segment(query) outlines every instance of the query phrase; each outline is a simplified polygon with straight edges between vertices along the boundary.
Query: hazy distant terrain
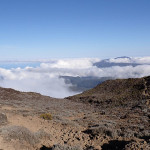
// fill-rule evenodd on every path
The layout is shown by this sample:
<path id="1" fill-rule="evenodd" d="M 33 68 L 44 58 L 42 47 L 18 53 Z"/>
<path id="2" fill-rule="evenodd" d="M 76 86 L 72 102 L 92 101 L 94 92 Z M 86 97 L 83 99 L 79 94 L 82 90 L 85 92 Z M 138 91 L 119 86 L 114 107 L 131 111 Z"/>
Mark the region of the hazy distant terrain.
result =
<path id="1" fill-rule="evenodd" d="M 89 89 L 93 88 L 99 84 L 109 79 L 113 79 L 109 77 L 87 77 L 89 76 L 85 77 L 81 77 L 77 76 L 79 77 L 65 76 L 61 76 L 59 77 L 65 79 L 65 83 L 67 84 L 71 84 L 73 85 L 69 88 L 74 91 L 82 92 Z"/>
<path id="2" fill-rule="evenodd" d="M 116 66 L 124 67 L 129 66 L 135 67 L 142 64 L 140 64 L 140 63 L 132 61 L 133 60 L 129 57 L 118 57 L 116 58 L 112 61 L 108 59 L 107 59 L 94 63 L 94 65 L 100 68 L 104 68 Z M 119 60 L 121 61 L 118 61 Z"/>

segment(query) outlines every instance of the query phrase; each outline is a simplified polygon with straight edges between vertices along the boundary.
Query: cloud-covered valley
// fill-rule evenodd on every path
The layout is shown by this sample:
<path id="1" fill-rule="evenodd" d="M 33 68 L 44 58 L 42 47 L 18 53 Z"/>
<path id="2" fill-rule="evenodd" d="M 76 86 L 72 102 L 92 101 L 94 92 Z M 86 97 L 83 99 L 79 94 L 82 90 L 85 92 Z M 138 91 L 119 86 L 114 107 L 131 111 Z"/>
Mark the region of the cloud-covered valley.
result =
<path id="1" fill-rule="evenodd" d="M 30 63 L 25 67 L 14 67 L 9 68 L 1 67 L 0 70 L 0 87 L 13 88 L 22 91 L 29 91 L 36 92 L 53 97 L 61 98 L 79 93 L 71 88 L 73 85 L 70 83 L 66 83 L 65 79 L 59 76 L 84 77 L 94 77 L 99 78 L 103 77 L 120 78 L 129 78 L 131 77 L 136 78 L 150 75 L 150 57 L 131 58 L 127 57 L 119 57 L 119 58 L 103 60 L 90 58 L 76 59 L 64 59 L 58 60 L 40 61 L 39 65 L 35 66 L 30 65 Z M 103 62 L 103 67 L 98 67 L 97 63 L 102 64 Z M 14 62 L 19 64 L 20 62 Z M 13 62 L 8 62 L 11 63 Z M 109 63 L 109 68 L 108 66 Z"/>

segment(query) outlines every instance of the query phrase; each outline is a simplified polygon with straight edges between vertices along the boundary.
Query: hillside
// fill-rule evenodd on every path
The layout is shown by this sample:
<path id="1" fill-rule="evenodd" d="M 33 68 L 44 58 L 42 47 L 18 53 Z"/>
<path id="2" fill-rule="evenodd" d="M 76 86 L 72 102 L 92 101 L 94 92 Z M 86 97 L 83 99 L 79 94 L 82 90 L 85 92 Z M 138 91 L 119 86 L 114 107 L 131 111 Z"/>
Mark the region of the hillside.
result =
<path id="1" fill-rule="evenodd" d="M 31 92 L 20 92 L 12 89 L 0 88 L 0 149 L 7 150 L 81 150 L 137 150 L 141 149 L 148 150 L 150 149 L 150 95 L 150 76 L 138 79 L 124 79 L 110 80 L 106 81 L 92 89 L 77 95 L 63 99 L 58 99 Z"/>
<path id="2" fill-rule="evenodd" d="M 134 105 L 146 99 L 150 99 L 150 75 L 149 77 L 139 78 L 120 79 L 114 80 L 108 80 L 98 85 L 94 88 L 86 91 L 80 94 L 66 98 L 69 99 L 90 103 L 95 103 L 99 104 L 103 106 L 106 102 L 106 104 L 110 104 L 110 102 L 112 107 L 112 104 L 120 107 L 121 106 L 125 106 Z"/>

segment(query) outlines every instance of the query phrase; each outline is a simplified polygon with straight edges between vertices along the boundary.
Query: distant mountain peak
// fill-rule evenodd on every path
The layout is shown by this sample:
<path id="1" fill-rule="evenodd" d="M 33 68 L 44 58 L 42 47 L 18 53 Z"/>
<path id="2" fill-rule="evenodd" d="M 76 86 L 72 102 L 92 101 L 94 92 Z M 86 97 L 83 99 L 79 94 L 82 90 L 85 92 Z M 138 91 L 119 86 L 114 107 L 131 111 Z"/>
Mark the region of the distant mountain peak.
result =
<path id="1" fill-rule="evenodd" d="M 126 56 L 120 56 L 122 57 L 117 57 L 113 59 L 118 59 L 123 58 L 132 59 L 130 57 Z"/>

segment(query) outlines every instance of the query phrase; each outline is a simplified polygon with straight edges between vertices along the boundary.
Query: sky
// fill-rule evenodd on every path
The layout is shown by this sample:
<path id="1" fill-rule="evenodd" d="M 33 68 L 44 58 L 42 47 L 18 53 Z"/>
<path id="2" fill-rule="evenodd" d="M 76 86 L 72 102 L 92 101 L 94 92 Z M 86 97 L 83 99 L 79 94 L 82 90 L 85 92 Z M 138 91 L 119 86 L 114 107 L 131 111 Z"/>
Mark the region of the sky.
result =
<path id="1" fill-rule="evenodd" d="M 137 57 L 150 56 L 150 0 L 0 0 L 0 60 L 35 60 L 39 59 L 64 58 L 102 58 L 100 59 L 109 58 L 113 58 L 119 56 L 126 56 Z"/>

